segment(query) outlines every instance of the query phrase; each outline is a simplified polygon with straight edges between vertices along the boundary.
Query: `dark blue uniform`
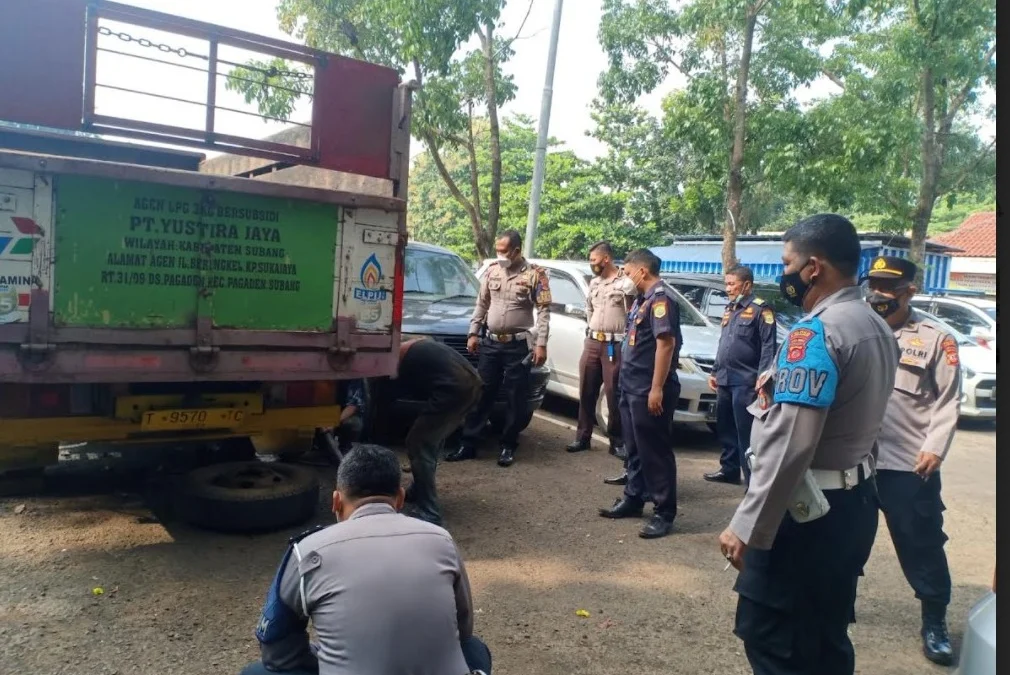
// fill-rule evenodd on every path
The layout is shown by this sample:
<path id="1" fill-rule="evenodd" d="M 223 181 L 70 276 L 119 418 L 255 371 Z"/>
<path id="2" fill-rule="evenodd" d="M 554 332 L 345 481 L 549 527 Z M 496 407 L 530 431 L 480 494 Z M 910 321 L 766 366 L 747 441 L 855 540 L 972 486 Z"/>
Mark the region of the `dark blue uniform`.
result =
<path id="1" fill-rule="evenodd" d="M 630 311 L 622 351 L 622 366 L 619 379 L 621 395 L 619 405 L 625 437 L 628 479 L 625 488 L 625 498 L 635 502 L 654 501 L 656 514 L 672 521 L 676 514 L 676 464 L 672 446 L 672 422 L 680 390 L 676 372 L 682 340 L 678 306 L 666 295 L 663 282 L 659 281 L 646 293 L 638 298 Z M 648 395 L 652 386 L 657 340 L 661 336 L 671 336 L 675 342 L 671 365 L 663 389 L 663 412 L 656 417 L 648 411 Z"/>
<path id="2" fill-rule="evenodd" d="M 724 449 L 720 458 L 722 474 L 737 481 L 742 468 L 745 480 L 749 481 L 750 469 L 743 456 L 749 446 L 753 417 L 746 409 L 756 398 L 755 386 L 760 373 L 772 367 L 777 348 L 775 312 L 762 300 L 751 294 L 727 305 L 722 320 L 722 331 L 713 372 L 717 382 L 717 432 Z"/>

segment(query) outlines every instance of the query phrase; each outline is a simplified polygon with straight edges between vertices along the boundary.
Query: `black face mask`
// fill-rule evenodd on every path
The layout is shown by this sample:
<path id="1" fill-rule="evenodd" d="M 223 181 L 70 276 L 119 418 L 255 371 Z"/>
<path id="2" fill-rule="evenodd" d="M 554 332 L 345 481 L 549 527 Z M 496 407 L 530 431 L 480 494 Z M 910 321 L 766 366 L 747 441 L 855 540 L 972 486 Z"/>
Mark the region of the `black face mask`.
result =
<path id="1" fill-rule="evenodd" d="M 886 318 L 896 312 L 900 309 L 900 304 L 897 299 L 878 293 L 871 293 L 867 296 L 866 300 L 877 314 L 883 318 Z"/>
<path id="2" fill-rule="evenodd" d="M 813 285 L 814 280 L 812 278 L 810 283 L 804 282 L 801 277 L 801 272 L 810 264 L 809 258 L 805 264 L 797 271 L 783 274 L 780 281 L 780 291 L 787 301 L 796 306 L 802 308 L 803 300 L 807 293 Z"/>

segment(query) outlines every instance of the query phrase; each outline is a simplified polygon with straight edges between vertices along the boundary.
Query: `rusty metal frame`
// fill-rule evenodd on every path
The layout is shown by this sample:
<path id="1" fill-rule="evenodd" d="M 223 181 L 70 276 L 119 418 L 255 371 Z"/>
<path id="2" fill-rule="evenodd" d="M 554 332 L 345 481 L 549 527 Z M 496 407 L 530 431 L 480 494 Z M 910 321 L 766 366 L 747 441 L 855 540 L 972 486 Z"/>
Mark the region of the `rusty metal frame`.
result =
<path id="1" fill-rule="evenodd" d="M 301 45 L 159 12 L 102 0 L 96 0 L 87 7 L 83 111 L 83 128 L 88 131 L 158 142 L 167 142 L 283 161 L 312 164 L 319 159 L 320 135 L 316 124 L 310 125 L 310 140 L 308 148 L 266 142 L 256 139 L 220 134 L 214 131 L 216 92 L 218 72 L 218 45 L 226 45 L 314 66 L 324 65 L 332 56 L 326 52 Z M 157 124 L 113 116 L 98 115 L 95 110 L 95 88 L 100 85 L 97 81 L 98 20 L 102 18 L 127 24 L 173 33 L 208 42 L 207 97 L 205 122 L 203 130 Z M 313 104 L 313 122 L 319 114 Z"/>

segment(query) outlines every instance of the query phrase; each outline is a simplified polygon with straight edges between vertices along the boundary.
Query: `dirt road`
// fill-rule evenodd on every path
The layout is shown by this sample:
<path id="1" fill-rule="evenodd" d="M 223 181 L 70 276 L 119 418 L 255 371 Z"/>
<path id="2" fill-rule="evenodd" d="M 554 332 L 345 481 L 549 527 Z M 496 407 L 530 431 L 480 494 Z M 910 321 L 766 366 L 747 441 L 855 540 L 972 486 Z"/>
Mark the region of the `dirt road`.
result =
<path id="1" fill-rule="evenodd" d="M 439 480 L 447 521 L 465 556 L 475 596 L 478 632 L 492 647 L 497 675 L 748 674 L 739 641 L 731 634 L 735 604 L 732 571 L 724 572 L 716 541 L 743 489 L 703 482 L 700 474 L 714 467 L 717 456 L 711 435 L 684 432 L 678 453 L 681 510 L 673 537 L 647 542 L 635 536 L 640 523 L 598 518 L 596 508 L 609 505 L 620 491 L 600 482 L 621 467 L 601 446 L 575 457 L 562 451 L 572 432 L 539 418 L 525 434 L 516 465 L 506 470 L 496 467 L 491 447 L 477 461 L 439 466 Z M 107 491 L 100 495 L 0 501 L 0 673 L 32 675 L 211 675 L 235 673 L 258 654 L 253 632 L 263 596 L 289 535 L 227 536 L 201 532 L 164 518 L 158 521 L 139 495 Z M 996 439 L 994 430 L 961 430 L 943 472 L 950 560 L 955 587 L 950 614 L 953 632 L 959 633 L 967 610 L 991 582 L 995 559 Z M 881 529 L 860 593 L 853 636 L 857 652 L 857 672 L 885 675 L 947 671 L 927 664 L 919 652 L 917 603 L 902 577 L 882 520 Z M 91 486 L 98 479 L 85 473 L 76 479 L 78 488 Z M 330 522 L 325 503 L 320 504 L 319 522 Z M 324 474 L 324 493 L 332 484 L 332 475 Z"/>

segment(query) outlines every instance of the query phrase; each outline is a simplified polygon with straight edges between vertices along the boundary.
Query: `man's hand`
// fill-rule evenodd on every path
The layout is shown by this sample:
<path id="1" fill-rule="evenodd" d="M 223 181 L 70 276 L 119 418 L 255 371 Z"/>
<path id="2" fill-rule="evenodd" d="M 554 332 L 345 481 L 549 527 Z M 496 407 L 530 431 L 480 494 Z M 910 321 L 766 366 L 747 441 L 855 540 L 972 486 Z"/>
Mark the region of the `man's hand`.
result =
<path id="1" fill-rule="evenodd" d="M 536 346 L 534 349 L 532 362 L 534 366 L 540 366 L 545 363 L 547 358 L 546 347 L 542 346 Z"/>
<path id="2" fill-rule="evenodd" d="M 652 387 L 648 395 L 648 401 L 647 401 L 649 412 L 654 416 L 659 416 L 663 411 L 663 390 L 660 388 Z"/>
<path id="3" fill-rule="evenodd" d="M 720 548 L 723 555 L 737 571 L 742 571 L 744 565 L 743 558 L 748 545 L 741 541 L 737 535 L 727 528 L 719 537 Z"/>
<path id="4" fill-rule="evenodd" d="M 924 480 L 928 479 L 931 474 L 940 468 L 943 460 L 939 456 L 929 452 L 921 451 L 918 456 L 917 462 L 913 470 L 914 473 L 918 475 Z"/>
<path id="5" fill-rule="evenodd" d="M 472 354 L 476 354 L 478 350 L 479 342 L 479 337 L 475 335 L 470 335 L 467 340 L 467 351 Z"/>
<path id="6" fill-rule="evenodd" d="M 709 375 L 708 380 L 708 384 L 709 388 L 713 391 L 718 391 L 717 378 L 713 375 Z"/>

